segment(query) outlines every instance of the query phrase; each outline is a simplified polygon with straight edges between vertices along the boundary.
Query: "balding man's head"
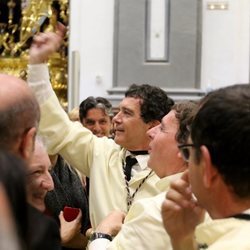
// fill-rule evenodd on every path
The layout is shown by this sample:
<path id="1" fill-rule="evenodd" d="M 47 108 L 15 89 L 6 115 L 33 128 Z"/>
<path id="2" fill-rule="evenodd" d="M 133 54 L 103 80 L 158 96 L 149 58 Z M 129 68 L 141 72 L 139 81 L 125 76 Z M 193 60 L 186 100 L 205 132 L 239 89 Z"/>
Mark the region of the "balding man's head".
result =
<path id="1" fill-rule="evenodd" d="M 12 76 L 4 74 L 0 74 L 0 95 L 1 101 L 0 106 L 0 110 L 7 108 L 15 102 L 19 100 L 25 98 L 23 97 L 31 94 L 31 92 L 27 85 L 24 81 L 19 78 Z"/>
<path id="2" fill-rule="evenodd" d="M 46 211 L 45 210 L 45 203 L 44 199 L 48 191 L 54 190 L 54 184 L 51 176 L 49 172 L 51 167 L 51 163 L 45 147 L 42 142 L 41 138 L 37 137 L 35 141 L 35 148 L 34 153 L 31 159 L 31 161 L 28 167 L 27 190 L 27 198 L 29 203 L 36 208 L 42 212 Z"/>
<path id="3" fill-rule="evenodd" d="M 35 134 L 39 121 L 40 117 L 40 113 L 39 106 L 34 96 L 29 88 L 24 81 L 16 77 L 3 74 L 0 74 L 0 142 L 0 149 L 6 149 L 18 154 L 22 156 L 25 160 L 29 160 L 29 154 L 27 154 L 27 150 L 29 151 L 33 148 L 33 144 L 31 145 L 31 140 Z"/>

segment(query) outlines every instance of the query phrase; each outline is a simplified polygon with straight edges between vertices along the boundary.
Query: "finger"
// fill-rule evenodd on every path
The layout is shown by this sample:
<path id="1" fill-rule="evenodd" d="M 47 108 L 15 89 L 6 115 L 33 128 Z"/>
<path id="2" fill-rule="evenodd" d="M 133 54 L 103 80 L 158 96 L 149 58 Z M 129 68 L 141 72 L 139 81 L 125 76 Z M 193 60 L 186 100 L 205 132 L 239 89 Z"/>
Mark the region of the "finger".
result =
<path id="1" fill-rule="evenodd" d="M 205 210 L 199 206 L 197 205 L 195 206 L 194 207 L 194 212 L 197 214 L 201 214 L 204 218 L 205 214 Z"/>
<path id="2" fill-rule="evenodd" d="M 82 217 L 82 211 L 79 207 L 79 212 L 77 216 L 78 217 Z"/>
<path id="3" fill-rule="evenodd" d="M 67 29 L 61 22 L 58 22 L 56 28 L 56 34 L 62 37 L 64 37 L 65 33 L 66 33 Z"/>
<path id="4" fill-rule="evenodd" d="M 63 211 L 60 211 L 59 216 L 60 223 L 63 224 L 61 223 L 65 221 L 63 213 Z"/>
<path id="5" fill-rule="evenodd" d="M 191 198 L 189 197 L 187 197 L 180 192 L 175 190 L 176 189 L 169 189 L 169 190 L 166 195 L 166 199 L 170 201 L 183 208 L 186 208 L 190 206 L 190 202 Z"/>
<path id="6" fill-rule="evenodd" d="M 170 189 L 168 190 L 171 190 L 177 193 L 178 193 L 184 197 L 186 198 L 184 199 L 191 199 L 192 197 L 192 193 L 189 185 L 181 179 L 179 179 L 175 181 L 170 184 Z"/>
<path id="7" fill-rule="evenodd" d="M 188 183 L 189 183 L 189 170 L 188 169 L 184 171 L 181 177 L 181 179 Z"/>
<path id="8" fill-rule="evenodd" d="M 75 219 L 78 224 L 80 222 L 82 217 L 82 212 L 80 208 L 79 211 L 79 212 L 76 218 Z"/>
<path id="9" fill-rule="evenodd" d="M 181 210 L 181 206 L 180 206 L 176 203 L 170 200 L 166 199 L 165 199 L 162 204 L 162 210 L 161 208 L 162 214 L 163 216 L 164 214 L 169 212 L 170 210 L 172 211 L 176 211 L 176 212 Z"/>
<path id="10" fill-rule="evenodd" d="M 38 33 L 38 34 L 34 36 L 33 41 L 39 44 L 45 43 L 46 42 L 48 38 L 48 34 L 44 33 Z"/>
<path id="11" fill-rule="evenodd" d="M 88 228 L 85 234 L 87 238 L 90 238 L 91 234 L 94 232 L 93 228 L 89 228 L 89 230 Z"/>
<path id="12" fill-rule="evenodd" d="M 33 36 L 32 46 L 40 47 L 44 42 L 43 39 L 37 36 L 35 36 L 34 38 Z"/>
<path id="13" fill-rule="evenodd" d="M 191 199 L 192 195 L 191 187 L 188 178 L 188 171 L 185 171 L 181 177 L 181 178 L 174 181 L 170 183 L 170 188 L 173 189 L 174 189 L 185 196 L 187 197 L 185 198 Z"/>
<path id="14" fill-rule="evenodd" d="M 59 219 L 61 217 L 63 217 L 63 211 L 60 211 L 59 215 Z"/>

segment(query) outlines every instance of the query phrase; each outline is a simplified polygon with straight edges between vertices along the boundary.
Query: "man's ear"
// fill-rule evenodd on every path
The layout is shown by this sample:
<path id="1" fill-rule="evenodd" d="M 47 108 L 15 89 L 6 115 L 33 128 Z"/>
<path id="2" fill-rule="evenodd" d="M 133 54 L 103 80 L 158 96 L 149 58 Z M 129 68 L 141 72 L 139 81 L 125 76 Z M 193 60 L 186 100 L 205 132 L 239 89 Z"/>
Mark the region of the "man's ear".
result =
<path id="1" fill-rule="evenodd" d="M 20 146 L 19 151 L 21 155 L 25 161 L 30 162 L 32 156 L 34 151 L 34 146 L 35 142 L 36 130 L 38 130 L 34 127 L 30 128 L 27 133 L 25 133 L 22 139 Z"/>
<path id="2" fill-rule="evenodd" d="M 211 187 L 218 174 L 218 172 L 216 168 L 215 169 L 212 163 L 210 153 L 207 147 L 203 145 L 200 149 L 201 151 L 202 158 L 203 164 L 203 182 L 205 187 L 207 188 Z"/>
<path id="3" fill-rule="evenodd" d="M 154 121 L 150 121 L 148 124 L 149 126 L 148 130 L 160 124 L 160 121 L 156 120 L 152 120 Z"/>

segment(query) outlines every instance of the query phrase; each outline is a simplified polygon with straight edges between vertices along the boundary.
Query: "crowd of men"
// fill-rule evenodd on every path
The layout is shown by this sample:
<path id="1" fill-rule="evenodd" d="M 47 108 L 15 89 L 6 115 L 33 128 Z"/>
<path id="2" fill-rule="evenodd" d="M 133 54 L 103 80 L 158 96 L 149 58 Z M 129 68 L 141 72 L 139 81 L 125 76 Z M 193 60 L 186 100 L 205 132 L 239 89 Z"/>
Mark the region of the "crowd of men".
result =
<path id="1" fill-rule="evenodd" d="M 88 205 L 90 222 L 89 230 L 84 229 L 84 239 L 77 245 L 65 244 L 69 248 L 88 248 L 92 250 L 109 249 L 168 249 L 181 250 L 204 249 L 250 249 L 250 242 L 247 237 L 250 229 L 250 158 L 248 153 L 250 146 L 250 84 L 238 84 L 212 91 L 199 101 L 185 101 L 176 103 L 160 88 L 146 84 L 132 84 L 125 93 L 118 112 L 113 118 L 112 139 L 102 126 L 112 122 L 102 118 L 103 114 L 113 115 L 110 107 L 91 97 L 91 107 L 99 110 L 92 110 L 88 119 L 86 112 L 81 113 L 81 109 L 86 109 L 86 102 L 80 105 L 80 120 L 83 124 L 71 121 L 61 106 L 51 86 L 48 68 L 46 62 L 50 55 L 59 48 L 64 34 L 64 27 L 60 24 L 55 32 L 37 34 L 30 49 L 30 59 L 28 67 L 28 84 L 18 78 L 7 75 L 0 75 L 0 149 L 6 158 L 0 159 L 1 169 L 4 164 L 17 165 L 19 177 L 3 174 L 0 180 L 4 190 L 0 195 L 5 199 L 10 211 L 10 221 L 16 230 L 10 230 L 16 243 L 12 249 L 60 249 L 64 238 L 72 234 L 71 239 L 80 232 L 81 218 L 86 215 L 82 213 L 71 222 L 66 222 L 60 213 L 60 225 L 43 213 L 46 209 L 45 196 L 55 188 L 49 172 L 51 165 L 48 155 L 60 155 L 67 163 L 89 179 Z M 16 191 L 10 196 L 10 189 L 15 189 L 18 185 L 23 187 L 22 209 L 17 210 L 16 201 L 21 198 Z M 4 228 L 0 222 L 0 233 L 4 234 Z M 95 115 L 101 116 L 97 123 L 94 119 Z M 36 134 L 44 140 L 45 148 Z"/>

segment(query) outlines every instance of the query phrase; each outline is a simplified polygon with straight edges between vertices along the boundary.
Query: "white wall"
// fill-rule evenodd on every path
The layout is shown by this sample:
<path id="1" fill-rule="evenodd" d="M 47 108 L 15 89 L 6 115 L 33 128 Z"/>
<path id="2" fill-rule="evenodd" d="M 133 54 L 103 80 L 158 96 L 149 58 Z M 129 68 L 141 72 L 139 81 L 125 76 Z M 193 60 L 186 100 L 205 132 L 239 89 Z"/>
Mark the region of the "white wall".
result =
<path id="1" fill-rule="evenodd" d="M 249 56 L 250 54 L 249 49 L 250 15 L 250 0 L 228 0 L 229 10 L 207 10 L 207 3 L 212 1 L 203 1 L 203 11 L 202 58 L 201 78 L 202 88 L 207 89 L 215 88 L 236 83 L 245 83 L 249 81 Z"/>
<path id="2" fill-rule="evenodd" d="M 72 76 L 70 70 L 69 83 L 69 108 L 73 107 L 89 95 L 98 96 L 107 96 L 106 90 L 112 87 L 113 67 L 113 39 L 114 17 L 114 0 L 71 0 L 71 7 L 70 48 L 69 56 L 74 49 L 80 52 L 80 64 L 79 68 L 80 74 L 80 86 L 78 90 L 76 83 L 72 83 Z M 202 49 L 201 72 L 201 88 L 205 90 L 236 83 L 249 81 L 250 35 L 250 0 L 231 0 L 223 1 L 229 3 L 229 9 L 224 11 L 220 10 L 216 11 L 207 10 L 207 3 L 215 0 L 203 0 L 202 17 Z M 70 66 L 72 65 L 71 56 L 70 58 Z"/>
<path id="3" fill-rule="evenodd" d="M 70 14 L 71 16 L 70 40 L 74 45 L 70 46 L 70 51 L 76 50 L 80 51 L 80 90 L 78 103 L 82 100 L 91 95 L 96 96 L 106 96 L 107 94 L 106 90 L 112 86 L 113 68 L 113 46 L 114 0 L 71 0 L 71 10 L 74 12 Z"/>

